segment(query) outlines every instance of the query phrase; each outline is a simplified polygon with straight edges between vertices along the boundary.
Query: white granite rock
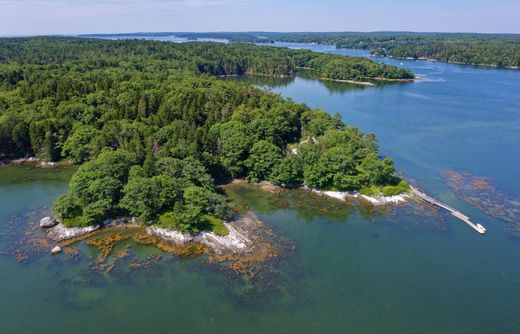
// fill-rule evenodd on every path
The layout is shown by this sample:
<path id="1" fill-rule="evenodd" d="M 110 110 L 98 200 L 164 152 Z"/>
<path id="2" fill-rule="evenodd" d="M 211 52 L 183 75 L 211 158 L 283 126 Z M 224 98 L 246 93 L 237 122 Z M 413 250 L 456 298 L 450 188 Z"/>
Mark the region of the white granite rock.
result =
<path id="1" fill-rule="evenodd" d="M 65 227 L 61 222 L 55 226 L 51 228 L 46 229 L 45 231 L 48 238 L 55 242 L 59 242 L 65 240 L 75 238 L 92 232 L 100 228 L 99 224 L 95 226 L 81 227 L 73 227 L 69 228 Z"/>
<path id="2" fill-rule="evenodd" d="M 40 227 L 45 228 L 49 228 L 54 226 L 58 223 L 54 219 L 48 216 L 43 218 L 42 218 L 39 223 Z"/>

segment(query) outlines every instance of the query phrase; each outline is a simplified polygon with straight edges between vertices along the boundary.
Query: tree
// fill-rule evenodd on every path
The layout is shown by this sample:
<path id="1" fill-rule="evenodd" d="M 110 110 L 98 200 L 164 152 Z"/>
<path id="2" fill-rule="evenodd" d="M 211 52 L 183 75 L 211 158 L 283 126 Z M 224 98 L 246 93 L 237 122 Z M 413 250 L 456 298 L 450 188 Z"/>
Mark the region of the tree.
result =
<path id="1" fill-rule="evenodd" d="M 274 167 L 282 160 L 283 156 L 281 150 L 273 144 L 265 140 L 261 140 L 254 144 L 251 149 L 249 156 L 245 163 L 248 169 L 248 179 L 252 181 L 257 182 L 270 179 Z"/>
<path id="2" fill-rule="evenodd" d="M 288 187 L 300 185 L 303 181 L 303 169 L 302 167 L 294 156 L 290 156 L 280 159 L 278 162 L 273 168 L 270 177 L 270 179 L 274 184 Z"/>
<path id="3" fill-rule="evenodd" d="M 154 219 L 161 206 L 160 195 L 161 192 L 157 180 L 150 178 L 131 178 L 125 186 L 123 192 L 125 196 L 121 199 L 120 206 L 129 212 L 130 215 L 138 217 L 140 221 L 145 223 L 150 222 Z"/>
<path id="4" fill-rule="evenodd" d="M 93 153 L 93 147 L 92 142 L 95 137 L 99 134 L 98 130 L 91 126 L 85 125 L 78 125 L 74 130 L 71 135 L 67 138 L 63 146 L 62 151 L 62 156 L 71 158 L 74 163 L 79 164 L 84 162 L 88 160 L 92 157 Z"/>
<path id="5" fill-rule="evenodd" d="M 247 129 L 245 125 L 237 121 L 229 121 L 229 122 L 219 125 L 218 129 L 219 135 L 218 143 L 219 153 L 223 164 L 234 178 L 243 174 L 245 170 L 244 162 L 247 158 L 247 154 L 252 143 L 250 138 L 247 134 Z"/>
<path id="6" fill-rule="evenodd" d="M 123 194 L 123 187 L 127 183 L 130 166 L 135 162 L 135 156 L 127 152 L 119 150 L 115 151 L 107 150 L 101 153 L 97 159 L 86 163 L 81 166 L 71 179 L 70 184 L 69 196 L 60 203 L 56 208 L 63 217 L 71 219 L 77 211 L 64 208 L 82 208 L 82 216 L 79 223 L 82 225 L 92 225 L 98 223 L 105 217 L 109 216 L 117 210 L 119 202 Z"/>

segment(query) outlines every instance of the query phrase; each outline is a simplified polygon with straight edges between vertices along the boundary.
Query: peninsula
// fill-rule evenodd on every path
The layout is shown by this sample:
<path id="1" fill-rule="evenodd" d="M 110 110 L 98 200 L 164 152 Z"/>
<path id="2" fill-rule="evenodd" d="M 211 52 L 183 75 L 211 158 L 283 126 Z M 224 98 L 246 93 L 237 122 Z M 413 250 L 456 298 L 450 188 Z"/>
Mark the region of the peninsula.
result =
<path id="1" fill-rule="evenodd" d="M 238 178 L 244 178 L 252 182 L 268 181 L 274 184 L 289 187 L 305 185 L 318 190 L 359 192 L 363 194 L 392 196 L 409 190 L 408 184 L 397 176 L 392 159 L 379 157 L 376 138 L 344 123 L 340 116 L 307 107 L 269 92 L 246 85 L 218 80 L 215 76 L 254 73 L 273 76 L 294 75 L 298 68 L 309 68 L 328 79 L 361 81 L 367 78 L 406 79 L 415 77 L 409 71 L 360 58 L 243 44 L 189 43 L 177 44 L 166 42 L 135 40 L 114 41 L 90 39 L 48 37 L 0 39 L 0 119 L 1 154 L 5 159 L 32 156 L 50 162 L 69 160 L 80 166 L 71 179 L 69 191 L 55 202 L 53 209 L 58 219 L 67 227 L 98 226 L 109 219 L 132 217 L 133 222 L 190 233 L 212 230 L 217 235 L 225 235 L 229 232 L 225 222 L 231 219 L 231 212 L 225 197 L 216 185 Z"/>

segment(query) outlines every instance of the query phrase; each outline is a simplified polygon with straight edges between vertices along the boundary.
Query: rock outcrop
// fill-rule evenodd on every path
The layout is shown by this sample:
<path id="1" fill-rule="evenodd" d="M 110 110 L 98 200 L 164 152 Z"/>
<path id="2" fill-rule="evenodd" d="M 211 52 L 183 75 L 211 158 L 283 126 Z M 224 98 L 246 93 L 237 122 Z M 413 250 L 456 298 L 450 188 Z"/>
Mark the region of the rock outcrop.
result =
<path id="1" fill-rule="evenodd" d="M 194 240 L 194 238 L 191 234 L 179 232 L 179 231 L 168 229 L 153 226 L 151 227 L 147 227 L 146 231 L 150 234 L 155 235 L 169 241 L 173 242 L 178 245 L 183 245 Z"/>
<path id="2" fill-rule="evenodd" d="M 208 247 L 210 252 L 220 255 L 226 252 L 231 252 L 237 254 L 244 253 L 248 251 L 254 243 L 253 236 L 254 230 L 258 227 L 256 223 L 257 219 L 250 216 L 244 216 L 240 219 L 231 223 L 224 223 L 228 231 L 228 235 L 218 235 L 212 232 L 202 232 L 194 235 L 174 230 L 151 226 L 146 229 L 148 233 L 157 236 L 181 246 L 191 242 L 196 242 Z"/>
<path id="3" fill-rule="evenodd" d="M 60 242 L 65 240 L 74 238 L 79 237 L 97 230 L 101 227 L 98 225 L 94 226 L 82 227 L 73 227 L 69 228 L 64 226 L 62 223 L 59 223 L 53 227 L 45 229 L 45 233 L 47 238 L 54 242 Z"/>
<path id="4" fill-rule="evenodd" d="M 56 246 L 51 250 L 51 254 L 54 255 L 56 255 L 62 252 L 62 250 L 60 246 Z"/>
<path id="5" fill-rule="evenodd" d="M 43 228 L 50 228 L 54 226 L 58 223 L 56 220 L 49 216 L 45 217 L 40 220 L 39 226 Z"/>
<path id="6" fill-rule="evenodd" d="M 232 251 L 233 253 L 237 253 L 244 252 L 248 247 L 252 245 L 253 241 L 245 230 L 238 230 L 238 228 L 235 228 L 228 223 L 224 223 L 229 233 L 224 236 L 219 236 L 212 232 L 204 232 L 198 235 L 195 240 L 205 245 L 210 249 L 217 254 L 221 254 L 226 251 Z"/>

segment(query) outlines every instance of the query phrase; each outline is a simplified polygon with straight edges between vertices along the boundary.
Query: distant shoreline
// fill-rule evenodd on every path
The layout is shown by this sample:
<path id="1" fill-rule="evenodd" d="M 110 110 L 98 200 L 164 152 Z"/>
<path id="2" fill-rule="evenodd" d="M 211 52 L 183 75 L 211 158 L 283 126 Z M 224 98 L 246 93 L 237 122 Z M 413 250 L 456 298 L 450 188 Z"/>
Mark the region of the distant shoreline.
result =
<path id="1" fill-rule="evenodd" d="M 38 168 L 44 168 L 67 167 L 71 167 L 76 166 L 70 161 L 48 162 L 36 157 L 23 157 L 25 158 L 4 159 L 0 159 L 0 167 L 20 166 L 24 166 L 26 165 Z"/>

